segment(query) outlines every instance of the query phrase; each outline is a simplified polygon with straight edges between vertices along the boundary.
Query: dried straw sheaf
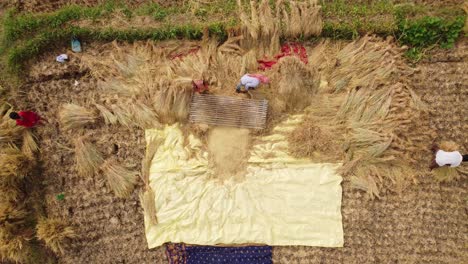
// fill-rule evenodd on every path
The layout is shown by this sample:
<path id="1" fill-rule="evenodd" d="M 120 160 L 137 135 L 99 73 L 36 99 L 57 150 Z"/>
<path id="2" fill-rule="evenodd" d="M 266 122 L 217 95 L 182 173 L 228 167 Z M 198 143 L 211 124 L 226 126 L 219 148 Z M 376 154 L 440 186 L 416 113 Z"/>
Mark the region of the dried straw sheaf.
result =
<path id="1" fill-rule="evenodd" d="M 3 201 L 3 199 L 1 204 L 0 202 L 0 223 L 7 224 L 12 226 L 19 225 L 23 224 L 27 215 L 27 211 L 23 207 L 9 201 Z"/>
<path id="2" fill-rule="evenodd" d="M 81 128 L 88 125 L 95 123 L 98 117 L 97 113 L 93 110 L 87 109 L 84 107 L 74 104 L 64 104 L 61 108 L 59 114 L 59 120 L 61 125 L 63 129 L 68 130 L 76 128 Z"/>
<path id="3" fill-rule="evenodd" d="M 270 57 L 277 53 L 280 47 L 280 37 L 293 38 L 303 37 L 307 38 L 320 35 L 323 27 L 323 23 L 321 15 L 321 7 L 318 3 L 318 0 L 298 1 L 289 1 L 287 6 L 284 1 L 280 0 L 275 1 L 275 14 L 271 9 L 269 0 L 263 0 L 258 3 L 255 1 L 250 1 L 250 15 L 244 9 L 242 1 L 238 0 L 239 14 L 241 22 L 241 33 L 243 37 L 241 41 L 241 48 L 247 51 L 254 50 L 258 58 L 266 56 Z"/>
<path id="4" fill-rule="evenodd" d="M 70 239 L 76 238 L 77 236 L 73 228 L 65 224 L 64 220 L 47 218 L 43 218 L 38 221 L 36 228 L 36 234 L 38 239 L 44 241 L 45 245 L 55 253 L 58 254 L 64 254 L 64 247 L 69 243 Z"/>
<path id="5" fill-rule="evenodd" d="M 187 47 L 193 47 L 193 43 L 189 42 L 185 45 L 177 45 L 171 43 L 157 47 L 150 43 L 136 43 L 131 46 L 114 44 L 95 60 L 110 61 L 114 66 L 108 65 L 105 69 L 109 77 L 99 71 L 103 70 L 96 66 L 103 62 L 94 62 L 92 58 L 87 58 L 84 62 L 88 63 L 88 67 L 103 79 L 98 84 L 102 92 L 102 97 L 105 103 L 95 105 L 106 124 L 112 125 L 117 124 L 128 127 L 136 125 L 142 128 L 149 128 L 157 126 L 161 123 L 168 123 L 184 121 L 188 118 L 189 107 L 192 96 L 192 79 L 203 79 L 207 81 L 213 91 L 233 89 L 237 83 L 239 78 L 248 69 L 256 68 L 256 57 L 250 53 L 247 61 L 244 56 L 245 52 L 239 45 L 241 37 L 230 34 L 228 40 L 221 44 L 214 39 L 209 39 L 206 34 L 198 49 L 193 49 L 181 59 L 173 58 L 171 54 L 187 51 Z M 132 61 L 144 61 L 144 64 L 132 63 Z"/>
<path id="6" fill-rule="evenodd" d="M 150 225 L 156 225 L 158 222 L 157 218 L 157 214 L 155 202 L 155 196 L 154 192 L 149 184 L 150 171 L 151 163 L 159 147 L 163 142 L 162 138 L 157 140 L 150 140 L 147 144 L 147 148 L 145 157 L 142 162 L 142 173 L 141 173 L 143 181 L 145 185 L 145 189 L 140 194 L 140 201 L 146 216 L 148 216 Z"/>
<path id="7" fill-rule="evenodd" d="M 34 154 L 39 151 L 39 148 L 37 144 L 33 134 L 31 131 L 32 130 L 24 130 L 23 133 L 23 137 L 21 149 L 24 155 L 31 159 L 34 158 Z"/>
<path id="8" fill-rule="evenodd" d="M 461 168 L 455 167 L 457 168 L 447 166 L 443 166 L 443 167 L 436 168 L 432 170 L 432 173 L 437 182 L 449 182 L 460 179 L 462 174 L 468 174 L 468 170 L 464 170 Z"/>
<path id="9" fill-rule="evenodd" d="M 28 174 L 33 165 L 33 161 L 31 160 L 25 155 L 16 147 L 12 145 L 8 146 L 2 147 L 0 151 L 0 184 L 5 185 L 14 186 Z"/>
<path id="10" fill-rule="evenodd" d="M 0 122 L 0 145 L 17 144 L 21 141 L 23 135 L 24 127 L 18 126 L 17 126 L 15 121 L 9 118 L 9 114 L 10 114 L 12 110 L 11 109 L 6 112 L 4 116 L 1 117 Z"/>
<path id="11" fill-rule="evenodd" d="M 75 146 L 75 164 L 77 171 L 80 176 L 87 177 L 91 177 L 97 173 L 100 165 L 102 164 L 103 160 L 102 156 L 96 148 L 96 147 L 89 142 L 85 141 L 84 137 L 80 137 L 74 140 Z"/>
<path id="12" fill-rule="evenodd" d="M 301 36 L 307 38 L 314 36 L 320 36 L 323 27 L 323 23 L 321 15 L 321 7 L 318 3 L 318 0 L 309 0 L 304 2 L 294 1 L 289 1 L 290 14 L 289 14 L 285 5 L 281 7 L 283 16 L 282 21 L 284 24 L 284 29 L 282 35 L 288 38 L 296 38 Z"/>
<path id="13" fill-rule="evenodd" d="M 442 150 L 449 152 L 455 151 L 459 151 L 460 150 L 460 146 L 456 143 L 453 141 L 443 141 L 439 144 L 439 148 Z"/>
<path id="14" fill-rule="evenodd" d="M 421 164 L 425 164 L 425 158 L 428 154 L 427 142 L 431 142 L 434 135 L 429 125 L 428 114 L 421 105 L 421 101 L 412 90 L 406 76 L 410 71 L 403 63 L 401 57 L 401 49 L 397 48 L 391 41 L 381 42 L 369 36 L 350 44 L 338 54 L 339 65 L 335 69 L 331 77 L 337 93 L 346 94 L 343 103 L 339 109 L 335 121 L 347 124 L 349 131 L 348 138 L 349 154 L 349 162 L 359 161 L 360 166 L 354 166 L 352 170 L 344 170 L 344 174 L 351 174 L 363 181 L 375 180 L 377 183 L 369 182 L 369 186 L 392 185 L 396 190 L 400 190 L 408 184 L 415 181 L 419 174 L 416 170 L 423 171 Z"/>
<path id="15" fill-rule="evenodd" d="M 105 176 L 110 187 L 117 197 L 125 198 L 129 196 L 133 190 L 137 180 L 137 173 L 129 170 L 123 166 L 120 165 L 119 162 L 113 159 L 108 159 L 102 164 L 100 168 Z"/>
<path id="16" fill-rule="evenodd" d="M 238 0 L 238 4 L 241 23 L 241 33 L 243 37 L 240 43 L 240 46 L 243 50 L 248 51 L 253 50 L 258 58 L 266 56 L 270 57 L 277 53 L 280 47 L 280 32 L 281 28 L 280 13 L 280 6 L 282 5 L 282 1 L 280 0 L 276 2 L 276 13 L 274 16 L 268 0 L 262 0 L 258 5 L 256 1 L 250 1 L 250 16 L 246 13 L 243 7 L 242 1 Z"/>
<path id="17" fill-rule="evenodd" d="M 287 110 L 296 110 L 301 109 L 310 104 L 314 94 L 318 91 L 320 80 L 317 72 L 300 61 L 300 59 L 296 57 L 286 57 L 281 59 L 275 67 L 274 79 L 272 87 L 279 95 L 276 100 L 281 100 Z"/>
<path id="18" fill-rule="evenodd" d="M 13 226 L 7 225 L 2 225 L 0 228 L 0 259 L 6 260 L 13 261 L 17 263 L 24 263 L 30 259 L 30 255 L 33 251 L 30 242 L 32 238 L 30 230 L 25 231 L 19 230 Z"/>
<path id="19" fill-rule="evenodd" d="M 310 119 L 320 127 L 330 127 L 334 138 L 345 139 L 343 143 L 347 154 L 341 173 L 349 177 L 355 187 L 366 190 L 371 197 L 378 197 L 380 193 L 379 189 L 384 188 L 400 191 L 409 184 L 416 181 L 418 176 L 426 170 L 427 159 L 430 155 L 427 142 L 432 142 L 435 136 L 433 130 L 429 125 L 429 118 L 427 109 L 412 89 L 408 77 L 412 72 L 404 63 L 401 55 L 403 50 L 397 47 L 392 40 L 383 41 L 375 37 L 367 36 L 349 44 L 337 53 L 336 63 L 329 63 L 326 59 L 322 58 L 316 62 L 311 60 L 314 68 L 319 69 L 322 80 L 313 102 L 308 108 Z"/>
<path id="20" fill-rule="evenodd" d="M 336 162 L 343 159 L 343 155 L 339 145 L 339 141 L 327 127 L 323 126 L 319 126 L 312 120 L 309 119 L 302 122 L 289 136 L 288 140 L 290 151 L 295 157 L 307 157 L 315 161 L 327 162 Z"/>

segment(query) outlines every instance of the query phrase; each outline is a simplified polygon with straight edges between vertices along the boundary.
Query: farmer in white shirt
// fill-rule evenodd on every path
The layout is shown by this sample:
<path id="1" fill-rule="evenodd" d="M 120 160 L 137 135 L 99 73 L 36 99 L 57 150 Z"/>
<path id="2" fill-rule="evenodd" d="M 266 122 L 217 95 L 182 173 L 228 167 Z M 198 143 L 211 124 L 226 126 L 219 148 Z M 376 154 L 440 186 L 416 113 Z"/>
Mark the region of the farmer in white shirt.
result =
<path id="1" fill-rule="evenodd" d="M 270 82 L 267 76 L 265 76 L 261 74 L 245 74 L 245 75 L 241 77 L 240 83 L 237 85 L 236 90 L 237 93 L 244 92 L 244 93 L 248 92 L 249 89 L 254 89 L 259 86 L 261 82 L 262 83 L 268 84 Z M 241 90 L 242 85 L 243 87 L 244 85 L 245 91 L 241 91 Z"/>
<path id="2" fill-rule="evenodd" d="M 430 167 L 431 170 L 436 168 L 445 166 L 456 167 L 460 166 L 461 163 L 464 162 L 468 161 L 468 155 L 463 155 L 458 151 L 446 151 L 439 149 L 436 145 L 435 147 L 434 145 L 433 150 L 435 154 L 435 157 Z"/>

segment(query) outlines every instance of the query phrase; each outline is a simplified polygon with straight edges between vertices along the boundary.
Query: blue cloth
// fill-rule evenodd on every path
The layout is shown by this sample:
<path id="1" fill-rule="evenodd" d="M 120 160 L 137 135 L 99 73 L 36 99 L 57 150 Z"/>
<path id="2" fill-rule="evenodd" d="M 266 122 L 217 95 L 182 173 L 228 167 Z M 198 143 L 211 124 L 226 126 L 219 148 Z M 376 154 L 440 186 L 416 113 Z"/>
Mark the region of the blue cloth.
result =
<path id="1" fill-rule="evenodd" d="M 187 264 L 272 264 L 272 248 L 269 246 L 259 246 L 237 247 L 222 247 L 200 246 L 186 246 Z"/>

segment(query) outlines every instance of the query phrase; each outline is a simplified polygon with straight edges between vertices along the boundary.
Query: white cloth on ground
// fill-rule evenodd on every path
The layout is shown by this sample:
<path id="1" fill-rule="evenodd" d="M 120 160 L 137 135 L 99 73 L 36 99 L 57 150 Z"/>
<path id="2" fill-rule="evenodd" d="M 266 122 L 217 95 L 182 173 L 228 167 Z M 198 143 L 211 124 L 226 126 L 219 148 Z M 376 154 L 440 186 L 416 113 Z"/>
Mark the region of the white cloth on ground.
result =
<path id="1" fill-rule="evenodd" d="M 255 88 L 260 84 L 260 80 L 258 78 L 252 77 L 247 74 L 246 74 L 241 77 L 241 82 L 240 80 L 241 85 L 245 86 L 245 90 L 249 90 L 251 88 Z"/>
<path id="2" fill-rule="evenodd" d="M 145 213 L 145 230 L 149 248 L 157 247 L 169 241 L 205 245 L 259 243 L 274 245 L 298 245 L 332 247 L 342 247 L 344 242 L 341 212 L 342 191 L 341 186 L 342 177 L 335 172 L 342 164 L 314 163 L 307 159 L 296 159 L 288 154 L 287 131 L 293 130 L 302 120 L 302 116 L 292 116 L 275 128 L 272 135 L 259 138 L 257 143 L 251 149 L 244 181 L 237 182 L 231 179 L 219 184 L 213 178 L 215 173 L 209 166 L 210 154 L 204 150 L 201 140 L 190 134 L 187 139 L 177 124 L 161 129 L 146 130 L 146 138 L 148 142 L 158 138 L 164 141 L 155 155 L 150 168 L 150 185 L 154 192 L 158 223 L 154 225 L 150 224 L 148 217 Z"/>
<path id="3" fill-rule="evenodd" d="M 450 165 L 450 167 L 456 167 L 460 165 L 463 159 L 463 157 L 460 152 L 456 151 L 451 152 L 447 152 L 442 150 L 438 150 L 436 154 L 436 162 L 439 166 L 443 166 Z"/>
<path id="4" fill-rule="evenodd" d="M 60 54 L 60 55 L 56 57 L 56 61 L 62 63 L 64 63 L 67 59 L 68 61 L 68 55 L 66 54 Z"/>

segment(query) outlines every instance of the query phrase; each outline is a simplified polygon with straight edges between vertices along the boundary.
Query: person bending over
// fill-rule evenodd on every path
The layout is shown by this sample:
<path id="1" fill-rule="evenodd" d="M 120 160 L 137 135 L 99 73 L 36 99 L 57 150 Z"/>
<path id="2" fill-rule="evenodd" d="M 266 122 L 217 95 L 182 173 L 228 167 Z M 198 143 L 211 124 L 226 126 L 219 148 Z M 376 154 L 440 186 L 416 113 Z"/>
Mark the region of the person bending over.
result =
<path id="1" fill-rule="evenodd" d="M 16 120 L 16 124 L 19 126 L 22 126 L 27 128 L 31 128 L 36 126 L 43 123 L 41 122 L 46 120 L 42 118 L 36 113 L 31 111 L 20 111 L 18 112 L 12 112 L 8 115 L 11 119 Z"/>
<path id="2" fill-rule="evenodd" d="M 430 169 L 432 170 L 436 168 L 447 166 L 453 167 L 457 167 L 461 165 L 462 162 L 467 162 L 468 160 L 468 155 L 463 155 L 458 151 L 446 151 L 442 150 L 436 145 L 434 145 L 432 149 L 435 155 L 431 165 L 430 164 Z"/>
<path id="3" fill-rule="evenodd" d="M 249 89 L 254 89 L 260 85 L 260 83 L 268 84 L 270 82 L 268 77 L 261 74 L 246 74 L 241 77 L 240 83 L 237 85 L 236 90 L 237 94 L 238 93 L 242 92 L 247 93 Z M 242 86 L 244 86 L 245 90 L 241 91 Z"/>

